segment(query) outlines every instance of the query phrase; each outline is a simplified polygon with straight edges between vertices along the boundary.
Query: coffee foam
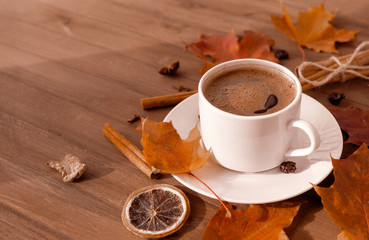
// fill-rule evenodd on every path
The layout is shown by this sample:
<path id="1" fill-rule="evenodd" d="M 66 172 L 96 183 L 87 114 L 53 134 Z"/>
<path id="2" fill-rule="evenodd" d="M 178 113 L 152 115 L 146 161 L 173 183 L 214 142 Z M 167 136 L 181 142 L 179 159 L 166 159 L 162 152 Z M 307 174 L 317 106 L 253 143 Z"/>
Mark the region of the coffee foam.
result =
<path id="1" fill-rule="evenodd" d="M 274 107 L 268 110 L 265 114 L 273 113 L 282 109 L 292 102 L 296 95 L 296 86 L 286 75 L 275 70 L 255 66 L 255 67 L 246 68 L 234 70 L 224 73 L 206 82 L 203 89 L 204 94 L 206 98 L 210 103 L 224 111 L 239 115 L 246 115 L 246 116 L 261 115 L 253 112 L 264 108 L 264 105 L 269 95 L 272 94 L 276 95 L 278 99 L 278 104 Z"/>

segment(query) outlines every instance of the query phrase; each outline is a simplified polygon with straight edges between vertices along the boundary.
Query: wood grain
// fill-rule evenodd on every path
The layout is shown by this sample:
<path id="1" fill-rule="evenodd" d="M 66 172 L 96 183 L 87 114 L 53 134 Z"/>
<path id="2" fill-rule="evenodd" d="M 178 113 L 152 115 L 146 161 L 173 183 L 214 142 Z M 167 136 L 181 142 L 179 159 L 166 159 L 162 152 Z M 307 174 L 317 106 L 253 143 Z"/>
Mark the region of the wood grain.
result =
<path id="1" fill-rule="evenodd" d="M 112 0 L 34 0 L 1 0 L 0 17 L 0 232 L 0 239 L 139 239 L 126 230 L 121 222 L 120 213 L 124 202 L 130 193 L 141 187 L 157 183 L 168 183 L 179 187 L 188 195 L 191 205 L 191 215 L 183 228 L 166 239 L 200 239 L 209 220 L 218 209 L 218 202 L 186 188 L 169 176 L 156 180 L 150 180 L 121 155 L 101 132 L 105 123 L 110 122 L 138 147 L 140 137 L 126 121 L 135 114 L 161 121 L 171 109 L 170 107 L 143 111 L 139 99 L 175 93 L 174 85 L 182 85 L 196 90 L 202 62 L 184 50 L 184 43 L 195 42 L 201 33 L 227 33 L 232 27 L 240 36 L 245 29 L 260 31 L 276 41 L 275 47 L 287 50 L 291 58 L 280 63 L 292 70 L 301 63 L 301 55 L 295 44 L 274 28 L 269 15 L 282 15 L 279 2 L 270 0 L 258 1 L 160 0 L 156 1 Z M 313 190 L 299 196 L 309 201 L 302 206 L 292 225 L 286 231 L 290 239 L 308 240 L 313 239 L 335 239 L 340 231 L 323 211 L 320 201 Z M 367 11 L 369 2 L 365 0 L 330 0 L 325 2 L 325 7 L 338 15 L 333 21 L 336 27 L 361 30 L 356 40 L 351 43 L 338 45 L 338 50 L 346 55 L 351 52 L 363 41 L 369 39 Z M 346 98 L 339 107 L 343 108 L 353 105 L 369 110 L 369 81 L 357 79 L 340 84 L 330 84 L 307 93 L 327 107 L 332 107 L 326 97 L 333 91 L 344 92 Z M 88 166 L 85 175 L 74 183 L 64 183 L 58 173 L 44 164 L 50 160 L 60 160 L 67 152 L 76 155 Z M 296 20 L 298 12 L 320 4 L 319 0 L 301 1 L 284 0 L 284 4 Z M 162 76 L 156 71 L 175 60 L 180 60 L 181 65 L 175 77 Z M 307 59 L 312 61 L 323 60 L 331 55 L 306 50 Z M 356 148 L 345 144 L 344 155 L 348 155 Z M 323 184 L 331 184 L 333 179 L 329 176 Z"/>

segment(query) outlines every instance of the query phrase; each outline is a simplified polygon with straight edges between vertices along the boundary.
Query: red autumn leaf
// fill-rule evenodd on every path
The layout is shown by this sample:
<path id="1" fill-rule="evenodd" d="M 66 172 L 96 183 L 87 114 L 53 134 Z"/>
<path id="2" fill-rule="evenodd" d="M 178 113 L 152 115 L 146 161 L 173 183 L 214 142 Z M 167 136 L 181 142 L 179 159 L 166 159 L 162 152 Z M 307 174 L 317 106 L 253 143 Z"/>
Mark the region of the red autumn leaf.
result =
<path id="1" fill-rule="evenodd" d="M 343 110 L 335 108 L 331 109 L 331 111 L 337 120 L 340 126 L 344 131 L 348 133 L 349 137 L 346 142 L 355 144 L 360 146 L 363 143 L 369 144 L 369 110 L 364 111 L 357 107 L 350 106 L 349 108 Z"/>
<path id="2" fill-rule="evenodd" d="M 337 29 L 328 22 L 333 21 L 335 14 L 325 10 L 323 4 L 317 7 L 309 7 L 308 12 L 300 12 L 297 25 L 293 25 L 292 19 L 290 15 L 282 3 L 281 3 L 284 14 L 282 17 L 276 16 L 271 16 L 271 19 L 277 29 L 288 36 L 292 40 L 296 42 L 301 46 L 304 46 L 317 52 L 321 51 L 331 53 L 338 53 L 335 47 L 335 42 L 346 42 L 351 41 L 355 38 L 355 34 L 359 31 L 349 31 L 345 29 Z"/>
<path id="3" fill-rule="evenodd" d="M 199 73 L 203 74 L 212 67 L 218 64 L 229 60 L 245 58 L 254 58 L 263 59 L 275 62 L 279 62 L 274 53 L 270 51 L 270 47 L 274 44 L 273 40 L 260 33 L 248 30 L 244 31 L 244 35 L 240 41 L 232 29 L 230 32 L 224 35 L 218 34 L 207 35 L 201 34 L 199 42 L 196 43 L 186 44 L 185 49 L 205 62 L 204 65 Z"/>
<path id="4" fill-rule="evenodd" d="M 321 197 L 324 208 L 332 220 L 342 231 L 338 239 L 366 240 L 369 239 L 369 217 L 368 213 L 369 209 L 369 150 L 367 145 L 363 144 L 358 150 L 346 159 L 332 159 L 334 170 L 335 182 L 331 187 L 326 188 L 314 186 L 315 190 Z"/>
<path id="5" fill-rule="evenodd" d="M 226 218 L 226 210 L 221 206 L 217 213 L 213 217 L 208 224 L 204 234 L 202 240 L 213 240 L 236 239 L 249 240 L 253 239 L 258 240 L 283 239 L 288 239 L 283 229 L 289 226 L 292 222 L 294 217 L 297 213 L 302 203 L 298 202 L 283 201 L 281 202 L 258 205 L 250 205 L 246 210 L 232 209 L 231 205 L 227 205 L 231 212 L 232 218 Z"/>
<path id="6" fill-rule="evenodd" d="M 140 126 L 138 128 L 142 135 L 141 144 L 143 147 L 143 153 L 149 166 L 160 170 L 164 173 L 171 173 L 175 174 L 180 173 L 186 173 L 201 168 L 208 159 L 211 154 L 203 148 L 200 143 L 201 135 L 196 125 L 194 129 L 193 128 L 186 139 L 182 140 L 171 122 L 157 122 L 147 119 L 142 119 Z"/>

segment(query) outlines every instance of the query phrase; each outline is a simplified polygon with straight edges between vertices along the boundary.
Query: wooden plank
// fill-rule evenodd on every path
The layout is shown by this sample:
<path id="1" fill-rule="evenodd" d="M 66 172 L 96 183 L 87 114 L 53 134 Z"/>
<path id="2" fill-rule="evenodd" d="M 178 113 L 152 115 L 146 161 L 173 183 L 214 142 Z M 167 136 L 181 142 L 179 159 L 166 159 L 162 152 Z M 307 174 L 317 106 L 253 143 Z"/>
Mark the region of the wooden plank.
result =
<path id="1" fill-rule="evenodd" d="M 197 1 L 165 0 L 154 1 L 112 0 L 101 1 L 95 0 L 36 0 L 3 0 L 0 12 L 0 126 L 0 233 L 4 239 L 139 239 L 126 230 L 120 220 L 120 213 L 125 200 L 131 192 L 141 187 L 157 183 L 168 183 L 180 187 L 191 200 L 191 214 L 183 228 L 167 239 L 200 239 L 207 224 L 220 205 L 217 201 L 201 195 L 183 186 L 168 175 L 159 180 L 150 180 L 137 170 L 100 132 L 104 124 L 109 122 L 138 146 L 140 137 L 125 120 L 137 113 L 161 121 L 172 108 L 167 108 L 145 111 L 140 108 L 139 99 L 176 92 L 172 85 L 184 85 L 196 90 L 202 61 L 184 51 L 184 42 L 197 41 L 199 34 L 227 33 L 232 27 L 239 36 L 246 28 L 264 33 L 276 41 L 275 48 L 287 49 L 291 58 L 280 63 L 292 70 L 301 62 L 301 54 L 294 43 L 275 29 L 270 20 L 270 14 L 283 15 L 278 1 Z M 334 239 L 340 231 L 325 213 L 315 192 L 311 191 L 299 196 L 309 201 L 300 210 L 291 227 L 286 230 L 289 239 Z M 326 8 L 338 14 L 333 23 L 339 28 L 357 29 L 361 31 L 354 43 L 337 45 L 341 53 L 349 53 L 362 41 L 368 39 L 366 10 L 369 6 L 369 1 L 355 0 L 355 5 L 343 0 L 325 1 Z M 333 106 L 327 101 L 327 95 L 334 91 L 345 93 L 346 97 L 338 107 L 343 108 L 351 105 L 369 109 L 368 81 L 357 79 L 341 84 L 332 84 L 306 92 L 327 107 Z M 74 153 L 87 164 L 87 170 L 81 180 L 70 184 L 64 183 L 57 172 L 45 165 L 45 161 L 61 159 L 67 153 Z M 310 5 L 317 6 L 321 1 L 313 0 L 308 3 L 285 0 L 285 5 L 294 19 Z M 180 60 L 181 66 L 177 76 L 171 78 L 157 74 L 157 69 L 175 60 Z M 307 59 L 314 61 L 326 58 L 331 54 L 318 53 L 305 49 Z M 345 155 L 353 151 L 354 147 L 345 145 Z"/>

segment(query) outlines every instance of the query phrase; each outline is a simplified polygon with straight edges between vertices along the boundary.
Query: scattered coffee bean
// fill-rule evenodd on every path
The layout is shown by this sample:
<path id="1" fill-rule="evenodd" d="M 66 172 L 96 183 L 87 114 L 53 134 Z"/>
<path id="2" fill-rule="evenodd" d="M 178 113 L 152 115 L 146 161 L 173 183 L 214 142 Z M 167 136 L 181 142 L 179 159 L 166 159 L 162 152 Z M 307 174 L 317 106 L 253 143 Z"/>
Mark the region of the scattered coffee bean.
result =
<path id="1" fill-rule="evenodd" d="M 289 55 L 287 51 L 280 49 L 276 49 L 273 51 L 275 56 L 280 60 L 284 59 L 288 59 L 289 57 Z"/>
<path id="2" fill-rule="evenodd" d="M 344 94 L 342 93 L 338 93 L 335 92 L 331 93 L 328 97 L 329 102 L 334 105 L 338 105 L 341 101 L 341 100 L 345 98 Z"/>
<path id="3" fill-rule="evenodd" d="M 280 169 L 281 171 L 285 173 L 294 173 L 296 169 L 296 163 L 292 161 L 286 161 L 282 163 L 281 162 Z"/>

